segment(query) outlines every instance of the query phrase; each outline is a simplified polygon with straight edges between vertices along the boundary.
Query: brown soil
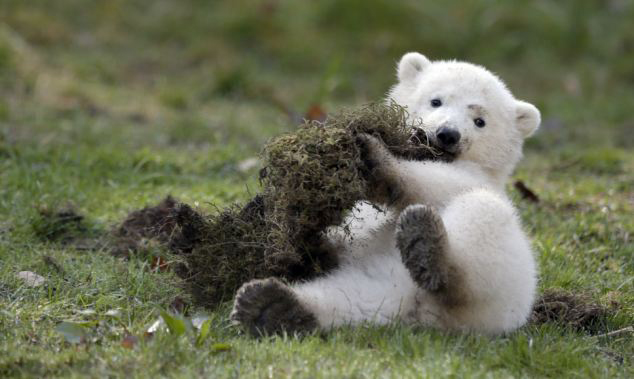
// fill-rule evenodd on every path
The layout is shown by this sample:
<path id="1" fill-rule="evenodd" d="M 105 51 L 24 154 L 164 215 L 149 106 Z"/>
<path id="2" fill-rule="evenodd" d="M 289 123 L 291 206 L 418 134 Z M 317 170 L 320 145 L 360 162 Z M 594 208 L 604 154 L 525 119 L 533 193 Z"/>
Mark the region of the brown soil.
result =
<path id="1" fill-rule="evenodd" d="M 126 256 L 131 252 L 143 250 L 150 240 L 155 240 L 162 244 L 169 244 L 174 234 L 177 224 L 174 215 L 175 210 L 178 204 L 176 200 L 170 196 L 168 196 L 158 204 L 154 206 L 148 206 L 142 209 L 131 212 L 121 224 L 112 231 L 110 249 L 113 254 L 117 256 Z"/>
<path id="2" fill-rule="evenodd" d="M 580 331 L 593 332 L 600 330 L 605 329 L 605 321 L 611 310 L 611 309 L 594 302 L 585 294 L 576 294 L 569 292 L 557 290 L 547 290 L 536 302 L 533 308 L 532 316 L 530 321 L 534 324 L 553 323 L 557 323 Z"/>

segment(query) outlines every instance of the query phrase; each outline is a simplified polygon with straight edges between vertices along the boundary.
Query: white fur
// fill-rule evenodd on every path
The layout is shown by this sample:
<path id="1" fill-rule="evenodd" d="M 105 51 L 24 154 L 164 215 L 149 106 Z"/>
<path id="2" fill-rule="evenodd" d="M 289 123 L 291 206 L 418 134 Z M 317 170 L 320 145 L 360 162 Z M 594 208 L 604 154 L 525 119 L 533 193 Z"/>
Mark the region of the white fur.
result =
<path id="1" fill-rule="evenodd" d="M 531 311 L 536 283 L 536 267 L 529 241 L 523 232 L 515 209 L 505 194 L 504 185 L 521 156 L 523 139 L 533 133 L 540 123 L 539 111 L 532 105 L 515 99 L 500 79 L 482 67 L 463 62 L 447 61 L 430 61 L 419 53 L 407 53 L 398 64 L 398 82 L 389 93 L 389 98 L 406 107 L 412 120 L 422 121 L 422 127 L 432 134 L 441 126 L 449 126 L 460 131 L 460 156 L 452 163 L 408 161 L 388 158 L 385 163 L 403 184 L 409 204 L 427 204 L 437 209 L 445 225 L 449 242 L 448 260 L 459 269 L 467 296 L 465 304 L 458 307 L 447 306 L 430 293 L 417 286 L 403 263 L 395 242 L 395 226 L 401 209 L 387 209 L 383 214 L 367 203 L 360 203 L 351 217 L 353 239 L 348 239 L 339 231 L 333 229 L 332 234 L 343 246 L 340 267 L 325 277 L 292 286 L 302 303 L 316 315 L 321 329 L 364 322 L 386 323 L 395 320 L 454 330 L 468 330 L 491 334 L 497 334 L 513 330 L 524 324 Z M 478 116 L 486 121 L 486 127 L 477 128 L 472 121 Z M 430 104 L 432 98 L 441 98 L 443 105 L 434 109 Z"/>

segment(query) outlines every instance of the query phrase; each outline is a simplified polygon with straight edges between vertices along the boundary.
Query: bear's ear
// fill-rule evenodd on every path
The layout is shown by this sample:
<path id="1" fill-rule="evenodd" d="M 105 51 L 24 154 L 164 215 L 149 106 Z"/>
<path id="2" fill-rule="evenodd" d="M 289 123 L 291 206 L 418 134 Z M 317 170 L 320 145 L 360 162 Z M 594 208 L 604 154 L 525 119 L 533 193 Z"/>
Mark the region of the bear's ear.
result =
<path id="1" fill-rule="evenodd" d="M 401 59 L 398 65 L 398 76 L 399 82 L 407 82 L 412 80 L 419 74 L 423 71 L 425 67 L 431 63 L 426 57 L 419 53 L 414 52 L 410 52 L 405 54 Z"/>
<path id="2" fill-rule="evenodd" d="M 539 110 L 533 105 L 529 103 L 522 101 L 517 100 L 516 103 L 516 124 L 521 133 L 524 138 L 526 138 L 533 134 L 539 126 L 541 121 L 541 116 Z"/>

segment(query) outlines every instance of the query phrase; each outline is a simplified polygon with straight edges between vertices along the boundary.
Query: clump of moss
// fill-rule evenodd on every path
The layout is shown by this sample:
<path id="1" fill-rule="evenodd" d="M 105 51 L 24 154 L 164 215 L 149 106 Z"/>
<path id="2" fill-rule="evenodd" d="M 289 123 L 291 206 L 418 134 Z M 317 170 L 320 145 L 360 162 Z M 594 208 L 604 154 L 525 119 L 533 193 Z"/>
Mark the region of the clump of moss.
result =
<path id="1" fill-rule="evenodd" d="M 430 146 L 427 139 L 413 136 L 412 131 L 415 126 L 408 122 L 405 110 L 397 105 L 374 104 L 357 110 L 343 112 L 328 118 L 325 122 L 307 121 L 295 131 L 273 139 L 263 150 L 264 169 L 260 173 L 262 192 L 243 207 L 236 205 L 210 216 L 202 216 L 186 205 L 179 206 L 176 219 L 182 234 L 172 242 L 172 248 L 183 255 L 185 264 L 179 271 L 199 304 L 210 306 L 231 298 L 239 286 L 248 280 L 270 276 L 276 276 L 288 279 L 306 279 L 332 269 L 337 264 L 336 255 L 322 234 L 330 226 L 339 225 L 357 201 L 367 199 L 371 172 L 364 161 L 362 148 L 358 138 L 361 133 L 372 135 L 382 141 L 395 155 L 409 159 L 435 159 L 452 160 L 451 156 Z"/>
<path id="2" fill-rule="evenodd" d="M 285 267 L 297 265 L 316 242 L 314 237 L 320 234 L 326 227 L 340 224 L 345 214 L 357 201 L 368 199 L 368 171 L 362 156 L 363 152 L 358 140 L 360 133 L 369 134 L 381 140 L 395 155 L 412 159 L 447 159 L 447 155 L 429 146 L 426 138 L 413 138 L 412 132 L 414 125 L 408 124 L 406 110 L 394 104 L 390 105 L 375 104 L 358 110 L 343 112 L 323 122 L 307 122 L 296 131 L 274 139 L 264 149 L 265 168 L 261 175 L 264 202 L 267 215 L 268 235 L 266 253 L 266 263 L 272 267 L 280 266 Z"/>
<path id="3" fill-rule="evenodd" d="M 231 293 L 239 287 L 243 281 L 269 274 L 263 262 L 266 233 L 263 214 L 256 200 L 241 209 L 236 205 L 227 208 L 216 214 L 204 216 L 183 203 L 176 212 L 176 218 L 181 228 L 181 235 L 172 241 L 171 248 L 181 254 L 185 263 L 177 268 L 177 273 L 186 279 L 185 283 L 197 303 L 202 305 L 211 306 L 230 298 Z"/>
<path id="4" fill-rule="evenodd" d="M 173 200 L 133 213 L 120 229 L 121 235 L 136 239 L 149 237 L 153 232 L 164 241 L 165 236 L 161 230 L 169 232 L 169 244 L 172 251 L 182 256 L 182 263 L 175 268 L 199 305 L 213 306 L 224 300 L 231 299 L 239 286 L 250 279 L 276 276 L 290 280 L 305 279 L 321 274 L 335 267 L 337 263 L 335 251 L 324 237 L 324 232 L 328 227 L 340 224 L 356 202 L 367 199 L 372 179 L 372 171 L 364 160 L 363 144 L 359 140 L 359 134 L 368 134 L 380 139 L 394 155 L 410 159 L 452 160 L 452 156 L 430 146 L 424 135 L 412 135 L 414 125 L 408 123 L 406 111 L 397 105 L 377 104 L 331 116 L 325 122 L 307 121 L 295 131 L 273 139 L 263 150 L 264 169 L 260 172 L 261 192 L 245 205 L 236 204 L 211 215 L 203 215 L 184 204 L 175 204 Z"/>

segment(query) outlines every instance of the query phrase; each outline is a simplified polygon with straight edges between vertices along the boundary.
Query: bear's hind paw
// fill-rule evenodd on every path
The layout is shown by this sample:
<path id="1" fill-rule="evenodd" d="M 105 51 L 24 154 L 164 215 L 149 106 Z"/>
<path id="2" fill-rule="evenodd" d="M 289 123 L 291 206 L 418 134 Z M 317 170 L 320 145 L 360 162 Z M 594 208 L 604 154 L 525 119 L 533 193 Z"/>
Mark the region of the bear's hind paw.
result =
<path id="1" fill-rule="evenodd" d="M 245 284 L 238 290 L 230 317 L 232 322 L 240 326 L 250 334 L 255 336 L 279 334 L 284 332 L 299 334 L 309 332 L 317 328 L 317 321 L 314 315 L 302 305 L 290 288 L 274 277 L 262 280 L 253 280 Z"/>

